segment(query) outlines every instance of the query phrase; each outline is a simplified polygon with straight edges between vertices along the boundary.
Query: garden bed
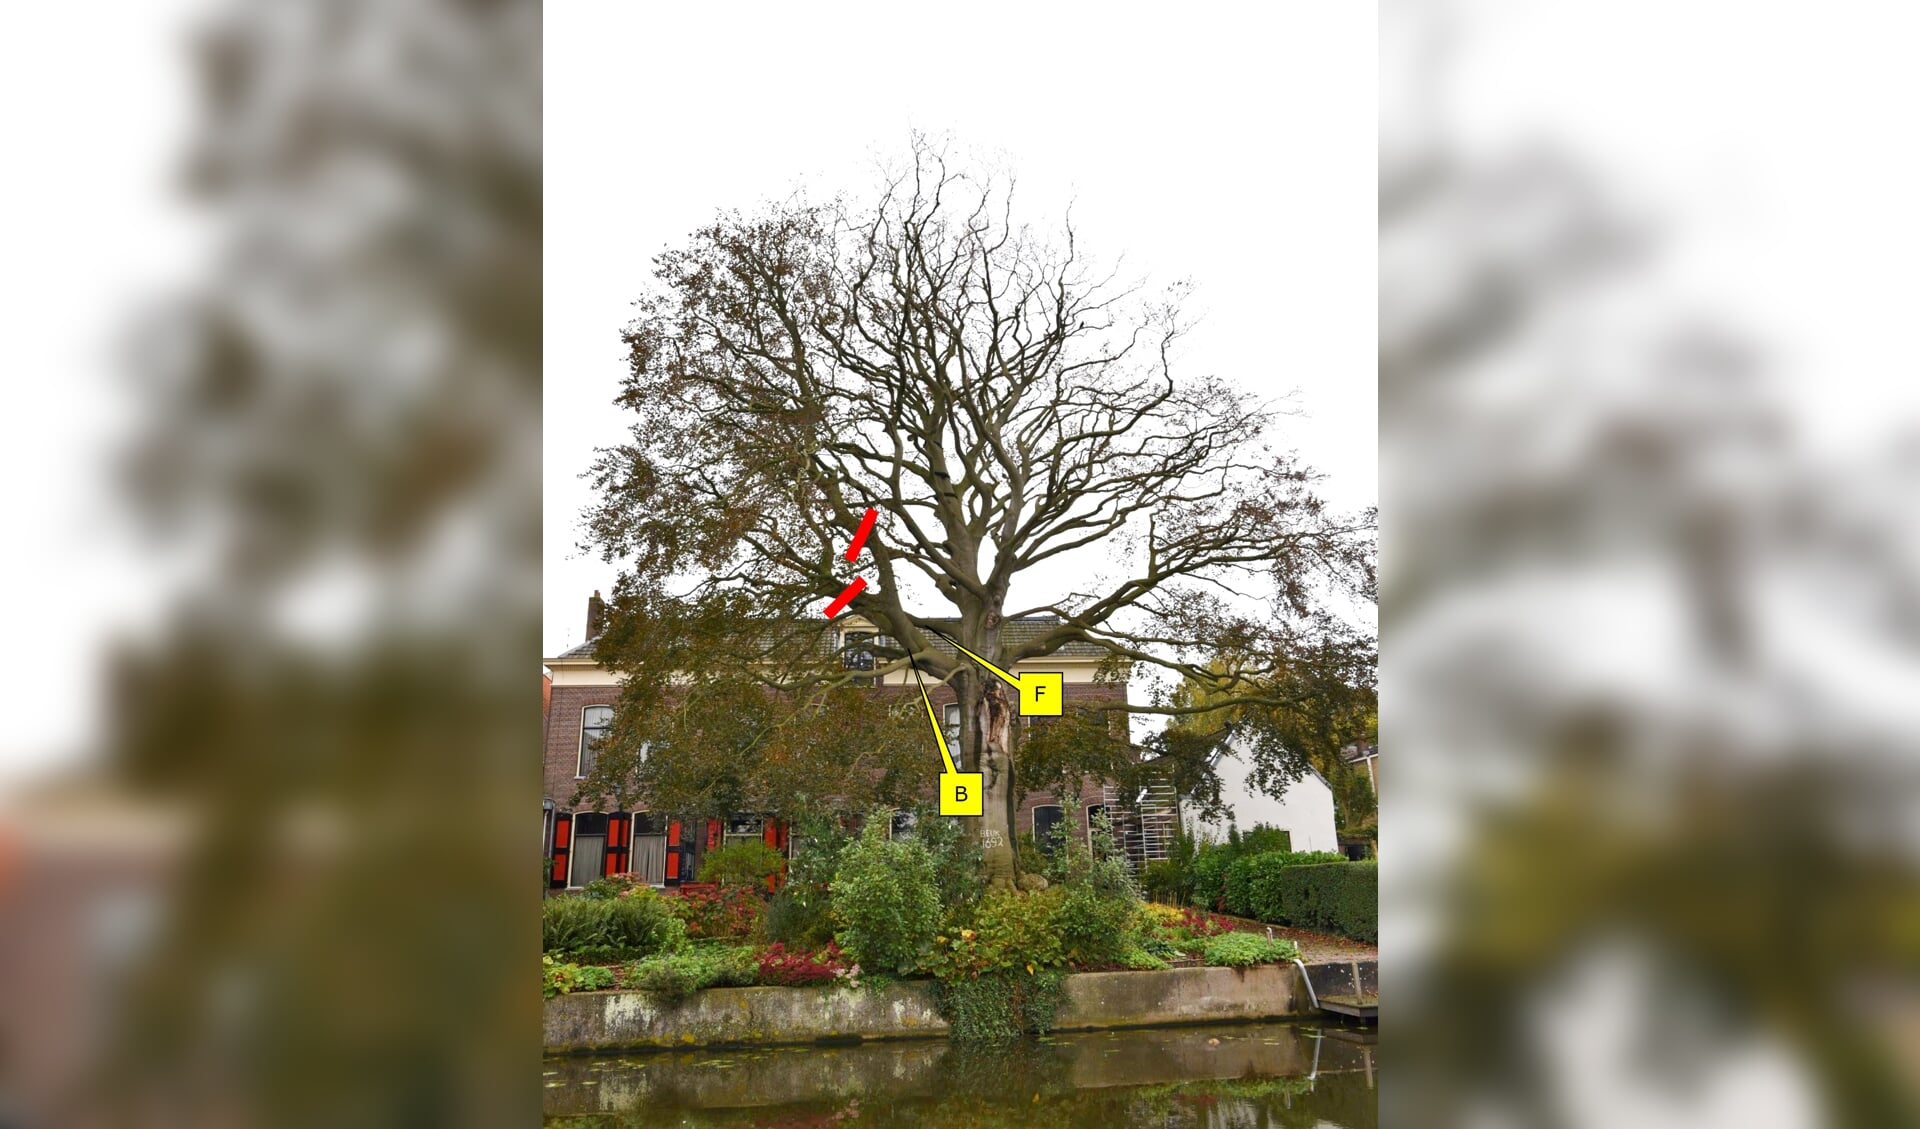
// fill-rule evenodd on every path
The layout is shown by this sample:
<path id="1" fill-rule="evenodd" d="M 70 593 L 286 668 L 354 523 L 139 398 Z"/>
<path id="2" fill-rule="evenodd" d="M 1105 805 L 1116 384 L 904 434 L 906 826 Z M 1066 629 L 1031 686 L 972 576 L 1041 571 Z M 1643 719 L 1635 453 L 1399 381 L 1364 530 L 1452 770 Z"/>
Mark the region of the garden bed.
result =
<path id="1" fill-rule="evenodd" d="M 1378 950 L 1376 945 L 1333 934 L 1298 928 L 1274 925 L 1228 914 L 1215 914 L 1231 923 L 1235 931 L 1251 933 L 1292 941 L 1300 950 L 1302 960 L 1309 964 L 1337 961 L 1377 961 Z"/>
<path id="2" fill-rule="evenodd" d="M 771 899 L 761 882 L 780 861 L 714 852 L 701 872 L 722 879 L 714 886 L 686 886 L 670 897 L 629 879 L 597 879 L 577 897 L 550 899 L 543 906 L 543 991 L 549 998 L 594 995 L 592 1002 L 554 1005 L 557 1047 L 700 1045 L 897 1037 L 944 1032 L 958 1042 L 989 1043 L 1062 1029 L 1262 1018 L 1295 1014 L 1298 944 L 1272 930 L 1194 908 L 1143 903 L 1123 860 L 1100 833 L 1089 843 L 1063 839 L 1045 856 L 1047 884 L 1034 890 L 983 889 L 979 859 L 958 827 L 932 822 L 911 840 L 889 840 L 874 821 L 858 837 L 817 835 Z M 1359 983 L 1350 959 L 1339 965 L 1349 985 Z"/>

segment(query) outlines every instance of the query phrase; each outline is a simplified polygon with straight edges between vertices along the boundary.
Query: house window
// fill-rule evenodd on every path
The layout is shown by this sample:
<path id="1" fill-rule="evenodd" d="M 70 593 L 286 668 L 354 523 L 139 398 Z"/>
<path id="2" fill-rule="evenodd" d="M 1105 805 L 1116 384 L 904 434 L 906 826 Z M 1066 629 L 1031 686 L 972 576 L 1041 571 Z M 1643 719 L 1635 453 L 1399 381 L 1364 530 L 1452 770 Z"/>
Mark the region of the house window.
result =
<path id="1" fill-rule="evenodd" d="M 912 811 L 897 810 L 892 813 L 889 829 L 889 839 L 904 840 L 913 837 L 916 825 L 916 817 Z"/>
<path id="2" fill-rule="evenodd" d="M 608 818 L 604 813 L 582 812 L 574 816 L 572 845 L 570 853 L 571 870 L 568 885 L 579 888 L 603 876 Z"/>
<path id="3" fill-rule="evenodd" d="M 1033 833 L 1036 843 L 1044 852 L 1051 854 L 1055 846 L 1053 834 L 1063 818 L 1062 808 L 1057 805 L 1040 805 L 1033 810 Z"/>
<path id="4" fill-rule="evenodd" d="M 842 662 L 845 669 L 861 671 L 871 671 L 875 669 L 876 659 L 873 648 L 875 644 L 875 633 L 849 631 L 842 634 Z"/>
<path id="5" fill-rule="evenodd" d="M 665 870 L 668 847 L 666 833 L 668 821 L 645 813 L 632 816 L 632 833 L 629 872 L 653 886 L 663 887 L 665 883 Z"/>
<path id="6" fill-rule="evenodd" d="M 725 821 L 723 842 L 728 844 L 740 842 L 764 841 L 765 825 L 765 817 L 757 814 L 736 813 Z"/>
<path id="7" fill-rule="evenodd" d="M 944 727 L 949 744 L 957 746 L 960 738 L 961 706 L 956 703 L 946 705 L 943 710 Z"/>
<path id="8" fill-rule="evenodd" d="M 585 778 L 591 771 L 595 761 L 598 743 L 604 739 L 611 728 L 614 710 L 608 706 L 588 706 L 583 710 L 581 738 L 576 778 Z"/>
<path id="9" fill-rule="evenodd" d="M 1093 837 L 1096 821 L 1106 817 L 1107 809 L 1105 805 L 1091 805 L 1086 808 L 1085 815 L 1085 834 L 1089 848 L 1093 847 Z"/>

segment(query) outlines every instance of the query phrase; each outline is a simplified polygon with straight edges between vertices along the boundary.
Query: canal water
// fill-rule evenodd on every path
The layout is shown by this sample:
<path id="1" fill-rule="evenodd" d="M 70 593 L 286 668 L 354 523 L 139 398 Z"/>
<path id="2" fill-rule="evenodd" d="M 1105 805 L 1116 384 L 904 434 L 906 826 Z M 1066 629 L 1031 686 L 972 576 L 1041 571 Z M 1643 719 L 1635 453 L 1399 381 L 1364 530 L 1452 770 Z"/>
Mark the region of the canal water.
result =
<path id="1" fill-rule="evenodd" d="M 548 1057 L 543 1064 L 545 1125 L 575 1129 L 656 1126 L 770 1129 L 988 1129 L 1035 1125 L 1058 1129 L 1148 1125 L 1170 1129 L 1371 1128 L 1376 1126 L 1377 1063 L 1373 1029 L 1333 1027 L 1317 1021 L 1067 1034 L 995 1048 L 970 1048 L 936 1040 L 712 1051 L 659 1052 L 619 1057 Z"/>

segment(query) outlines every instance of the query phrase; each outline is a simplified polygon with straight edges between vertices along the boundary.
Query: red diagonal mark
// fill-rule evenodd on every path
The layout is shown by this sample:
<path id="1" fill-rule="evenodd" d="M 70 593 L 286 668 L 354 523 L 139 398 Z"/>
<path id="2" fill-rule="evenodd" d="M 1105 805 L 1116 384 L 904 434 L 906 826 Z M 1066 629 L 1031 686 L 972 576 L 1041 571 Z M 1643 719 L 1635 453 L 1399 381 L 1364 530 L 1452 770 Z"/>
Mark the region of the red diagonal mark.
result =
<path id="1" fill-rule="evenodd" d="M 845 554 L 845 559 L 850 562 L 855 560 L 857 556 L 871 532 L 876 522 L 878 514 L 877 508 L 868 508 L 865 513 L 852 542 Z"/>
<path id="2" fill-rule="evenodd" d="M 846 607 L 866 586 L 866 581 L 864 577 L 856 577 L 825 610 L 826 617 L 831 619 Z"/>

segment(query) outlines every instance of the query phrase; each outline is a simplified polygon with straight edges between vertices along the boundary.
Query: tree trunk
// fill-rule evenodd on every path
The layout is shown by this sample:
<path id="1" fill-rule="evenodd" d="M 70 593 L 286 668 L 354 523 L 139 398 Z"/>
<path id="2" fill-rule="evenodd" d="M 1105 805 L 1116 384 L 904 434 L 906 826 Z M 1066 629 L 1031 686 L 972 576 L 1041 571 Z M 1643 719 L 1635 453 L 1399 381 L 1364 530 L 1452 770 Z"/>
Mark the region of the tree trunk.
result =
<path id="1" fill-rule="evenodd" d="M 1011 722 L 1016 704 L 1009 701 L 1007 689 L 997 678 L 983 678 L 976 699 L 975 717 L 979 754 L 978 771 L 983 774 L 983 813 L 980 830 L 984 866 L 989 888 L 996 889 L 1014 885 L 1019 881 L 1013 831 L 1013 765 L 1010 746 Z"/>

